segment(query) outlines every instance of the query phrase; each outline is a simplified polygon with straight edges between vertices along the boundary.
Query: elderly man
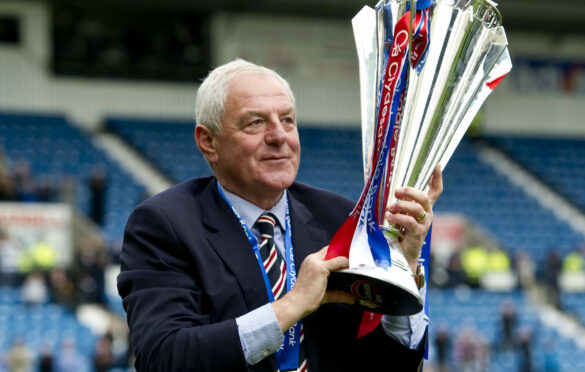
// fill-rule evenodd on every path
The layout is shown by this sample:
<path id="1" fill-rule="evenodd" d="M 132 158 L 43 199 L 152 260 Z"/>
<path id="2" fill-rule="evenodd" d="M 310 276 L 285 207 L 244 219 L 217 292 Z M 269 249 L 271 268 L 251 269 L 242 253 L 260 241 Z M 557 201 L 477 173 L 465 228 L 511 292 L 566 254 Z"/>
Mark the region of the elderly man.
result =
<path id="1" fill-rule="evenodd" d="M 144 202 L 135 209 L 126 226 L 118 287 L 124 301 L 138 371 L 261 371 L 292 370 L 317 372 L 330 371 L 415 371 L 421 363 L 426 322 L 425 317 L 386 317 L 373 332 L 356 340 L 356 335 L 363 313 L 351 304 L 356 300 L 347 292 L 326 290 L 329 272 L 348 267 L 347 258 L 341 257 L 325 260 L 327 244 L 346 218 L 355 203 L 339 195 L 295 182 L 300 156 L 294 97 L 286 81 L 272 70 L 241 60 L 236 60 L 212 70 L 197 92 L 195 142 L 212 169 L 214 176 L 186 181 Z M 441 173 L 436 171 L 428 194 L 409 188 L 396 191 L 400 201 L 389 209 L 387 217 L 390 222 L 402 225 L 407 231 L 401 247 L 414 266 L 432 219 L 432 206 L 442 191 Z"/>

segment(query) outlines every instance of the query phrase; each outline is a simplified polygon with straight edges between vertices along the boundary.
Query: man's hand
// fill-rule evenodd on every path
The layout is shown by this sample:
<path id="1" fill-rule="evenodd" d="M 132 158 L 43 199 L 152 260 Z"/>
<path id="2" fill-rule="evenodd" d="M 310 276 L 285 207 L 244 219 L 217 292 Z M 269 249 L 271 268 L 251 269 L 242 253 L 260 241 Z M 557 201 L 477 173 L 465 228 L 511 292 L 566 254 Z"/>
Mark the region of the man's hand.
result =
<path id="1" fill-rule="evenodd" d="M 325 258 L 328 245 L 321 250 L 306 257 L 302 264 L 298 273 L 297 280 L 292 290 L 280 299 L 272 303 L 273 308 L 282 331 L 284 332 L 301 319 L 318 309 L 321 304 L 332 302 L 339 302 L 351 304 L 355 303 L 355 298 L 348 293 L 340 290 L 326 290 L 329 275 L 333 271 L 343 269 L 348 267 L 348 259 L 345 257 L 337 257 L 327 260 Z"/>
<path id="2" fill-rule="evenodd" d="M 400 188 L 396 190 L 395 195 L 398 201 L 388 207 L 386 214 L 386 220 L 391 224 L 397 224 L 403 228 L 404 237 L 400 243 L 405 257 L 414 273 L 415 273 L 422 245 L 430 227 L 434 217 L 433 212 L 433 206 L 443 191 L 442 172 L 438 164 L 429 183 L 430 187 L 427 193 L 421 191 L 410 187 Z"/>

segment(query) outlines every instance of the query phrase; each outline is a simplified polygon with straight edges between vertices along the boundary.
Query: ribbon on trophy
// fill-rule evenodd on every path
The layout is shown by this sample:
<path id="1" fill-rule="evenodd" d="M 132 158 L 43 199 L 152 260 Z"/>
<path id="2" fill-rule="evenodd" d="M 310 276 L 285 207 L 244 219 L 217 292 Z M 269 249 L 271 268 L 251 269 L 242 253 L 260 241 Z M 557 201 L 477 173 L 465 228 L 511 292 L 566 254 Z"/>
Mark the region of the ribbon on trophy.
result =
<path id="1" fill-rule="evenodd" d="M 374 150 L 372 157 L 373 165 L 358 202 L 348 218 L 335 235 L 330 243 L 326 259 L 341 256 L 347 257 L 350 261 L 350 268 L 367 269 L 377 267 L 388 267 L 392 265 L 391 255 L 387 240 L 380 228 L 385 213 L 400 125 L 400 119 L 410 63 L 417 72 L 422 68 L 429 44 L 429 8 L 432 4 L 432 0 L 418 1 L 412 25 L 410 9 L 402 15 L 392 31 L 390 9 L 383 9 L 385 27 L 384 48 L 384 78 L 380 83 L 377 106 L 377 129 Z M 358 338 L 370 332 L 378 325 L 382 315 L 366 312 L 357 335 Z M 425 244 L 427 251 L 430 244 Z M 413 48 L 409 54 L 409 46 Z"/>

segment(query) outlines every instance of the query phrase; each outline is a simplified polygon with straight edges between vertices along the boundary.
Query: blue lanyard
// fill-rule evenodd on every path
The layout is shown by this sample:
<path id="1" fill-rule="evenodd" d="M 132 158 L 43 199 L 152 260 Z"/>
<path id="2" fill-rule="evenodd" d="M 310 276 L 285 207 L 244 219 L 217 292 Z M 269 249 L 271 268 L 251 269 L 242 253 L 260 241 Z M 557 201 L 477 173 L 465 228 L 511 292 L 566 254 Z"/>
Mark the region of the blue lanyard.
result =
<path id="1" fill-rule="evenodd" d="M 284 333 L 284 341 L 276 353 L 277 365 L 278 369 L 283 370 L 292 370 L 298 368 L 300 348 L 301 326 L 301 321 L 298 321 Z M 255 253 L 263 278 L 269 302 L 274 302 L 274 298 L 271 285 L 260 254 L 258 242 L 255 236 L 229 201 L 218 183 L 217 187 L 220 194 L 237 218 L 243 230 Z M 296 267 L 294 261 L 294 252 L 292 243 L 291 226 L 288 202 L 288 196 L 286 202 L 285 226 L 284 241 L 285 247 L 286 277 L 286 292 L 290 291 L 296 282 Z"/>

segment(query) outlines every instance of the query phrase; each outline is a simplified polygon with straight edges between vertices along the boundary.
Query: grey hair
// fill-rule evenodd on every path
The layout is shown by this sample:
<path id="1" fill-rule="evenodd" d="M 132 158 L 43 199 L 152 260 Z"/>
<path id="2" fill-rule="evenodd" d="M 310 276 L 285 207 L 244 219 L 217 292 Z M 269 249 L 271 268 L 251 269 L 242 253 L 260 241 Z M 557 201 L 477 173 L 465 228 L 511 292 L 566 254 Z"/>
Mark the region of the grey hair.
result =
<path id="1" fill-rule="evenodd" d="M 208 127 L 215 133 L 219 133 L 221 129 L 222 121 L 225 110 L 225 105 L 229 83 L 234 76 L 241 73 L 263 73 L 274 77 L 280 81 L 291 100 L 294 106 L 295 102 L 294 95 L 287 81 L 275 71 L 269 68 L 262 66 L 240 59 L 236 59 L 212 70 L 203 81 L 198 90 L 196 95 L 195 110 L 195 115 L 196 123 Z"/>

